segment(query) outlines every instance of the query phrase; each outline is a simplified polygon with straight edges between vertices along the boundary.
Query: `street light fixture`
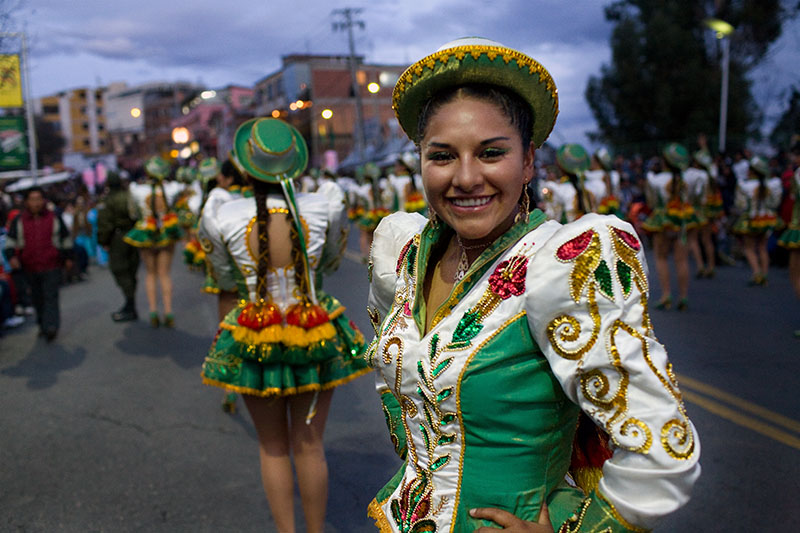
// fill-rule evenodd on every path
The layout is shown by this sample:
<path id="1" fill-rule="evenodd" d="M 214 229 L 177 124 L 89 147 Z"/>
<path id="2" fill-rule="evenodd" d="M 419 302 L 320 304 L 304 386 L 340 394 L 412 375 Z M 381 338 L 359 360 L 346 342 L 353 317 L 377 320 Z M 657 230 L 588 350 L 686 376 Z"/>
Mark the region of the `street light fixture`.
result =
<path id="1" fill-rule="evenodd" d="M 709 18 L 704 20 L 704 24 L 716 33 L 716 38 L 721 41 L 722 53 L 722 71 L 719 128 L 719 152 L 724 154 L 726 142 L 727 116 L 728 100 L 729 71 L 730 53 L 730 41 L 729 37 L 733 32 L 735 28 L 729 23 L 723 20 L 714 18 Z"/>
<path id="2" fill-rule="evenodd" d="M 330 109 L 325 108 L 321 113 L 321 117 L 326 120 L 329 120 L 333 115 L 333 111 Z"/>

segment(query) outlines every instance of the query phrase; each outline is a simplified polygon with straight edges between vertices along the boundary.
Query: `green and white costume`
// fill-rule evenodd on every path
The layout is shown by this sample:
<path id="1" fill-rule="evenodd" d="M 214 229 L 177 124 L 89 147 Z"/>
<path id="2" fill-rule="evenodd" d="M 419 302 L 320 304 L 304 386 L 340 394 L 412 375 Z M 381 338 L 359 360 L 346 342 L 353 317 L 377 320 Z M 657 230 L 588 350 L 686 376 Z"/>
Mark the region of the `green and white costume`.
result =
<path id="1" fill-rule="evenodd" d="M 469 517 L 471 507 L 497 507 L 534 522 L 546 501 L 555 531 L 576 532 L 640 531 L 653 527 L 658 518 L 684 505 L 699 474 L 700 443 L 687 415 L 665 349 L 654 337 L 647 307 L 648 284 L 643 249 L 631 226 L 614 216 L 586 215 L 567 225 L 547 220 L 539 210 L 517 223 L 479 256 L 439 310 L 426 309 L 421 293 L 432 247 L 450 237 L 450 230 L 417 214 L 397 213 L 383 220 L 376 230 L 371 257 L 371 290 L 368 310 L 377 334 L 366 355 L 378 372 L 378 387 L 393 443 L 405 463 L 368 507 L 381 532 L 460 532 L 498 525 Z M 597 489 L 586 495 L 567 481 L 574 434 L 580 410 L 608 433 L 613 454 L 603 465 L 603 477 Z M 429 332 L 422 334 L 427 314 L 436 312 Z"/>

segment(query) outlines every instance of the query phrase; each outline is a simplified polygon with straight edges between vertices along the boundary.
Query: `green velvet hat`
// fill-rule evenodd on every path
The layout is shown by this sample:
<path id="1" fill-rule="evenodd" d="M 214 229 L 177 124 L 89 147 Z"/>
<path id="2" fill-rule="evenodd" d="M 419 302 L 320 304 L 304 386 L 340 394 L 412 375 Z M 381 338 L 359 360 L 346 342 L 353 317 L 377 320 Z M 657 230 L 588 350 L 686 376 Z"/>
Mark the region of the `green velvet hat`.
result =
<path id="1" fill-rule="evenodd" d="M 677 143 L 671 143 L 663 147 L 662 154 L 667 163 L 672 166 L 681 170 L 685 170 L 690 165 L 690 159 L 688 151 L 684 145 Z"/>
<path id="2" fill-rule="evenodd" d="M 556 151 L 556 161 L 561 169 L 571 175 L 580 176 L 590 167 L 590 159 L 584 148 L 578 144 L 564 144 Z"/>
<path id="3" fill-rule="evenodd" d="M 364 176 L 369 179 L 374 180 L 381 176 L 381 171 L 377 164 L 373 162 L 369 162 L 364 165 L 363 172 L 364 170 Z"/>
<path id="4" fill-rule="evenodd" d="M 417 141 L 418 117 L 426 102 L 438 92 L 449 87 L 473 83 L 488 84 L 503 87 L 516 93 L 530 105 L 533 114 L 532 141 L 536 147 L 541 146 L 552 131 L 558 111 L 558 98 L 556 86 L 549 72 L 538 62 L 524 54 L 494 41 L 477 37 L 466 37 L 447 43 L 434 53 L 412 64 L 399 78 L 395 86 L 392 98 L 394 111 L 402 128 L 411 140 Z"/>
<path id="5" fill-rule="evenodd" d="M 761 156 L 753 156 L 749 161 L 749 166 L 752 171 L 765 177 L 769 177 L 770 171 L 767 159 Z"/>
<path id="6" fill-rule="evenodd" d="M 179 167 L 176 171 L 176 178 L 179 182 L 186 183 L 191 183 L 197 179 L 197 168 L 189 166 L 184 167 Z"/>
<path id="7" fill-rule="evenodd" d="M 221 166 L 215 157 L 209 157 L 200 162 L 198 169 L 198 173 L 201 181 L 205 183 L 213 179 L 220 173 Z"/>
<path id="8" fill-rule="evenodd" d="M 158 179 L 164 179 L 168 177 L 170 173 L 170 166 L 164 159 L 159 156 L 153 156 L 146 161 L 144 168 L 148 176 Z"/>
<path id="9" fill-rule="evenodd" d="M 305 140 L 295 128 L 282 120 L 271 118 L 259 118 L 246 121 L 237 130 L 234 137 L 234 152 L 239 163 L 246 173 L 255 179 L 271 183 L 279 183 L 284 180 L 297 178 L 305 169 L 308 162 L 308 150 Z"/>

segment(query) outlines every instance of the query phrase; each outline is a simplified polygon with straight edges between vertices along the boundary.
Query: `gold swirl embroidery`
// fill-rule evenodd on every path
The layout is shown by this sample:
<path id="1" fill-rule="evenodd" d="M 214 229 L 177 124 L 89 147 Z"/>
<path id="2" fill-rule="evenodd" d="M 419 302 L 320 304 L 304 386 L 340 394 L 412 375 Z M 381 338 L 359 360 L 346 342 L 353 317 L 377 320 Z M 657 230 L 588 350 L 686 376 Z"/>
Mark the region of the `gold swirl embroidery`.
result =
<path id="1" fill-rule="evenodd" d="M 688 419 L 684 418 L 684 420 L 674 419 L 667 422 L 663 427 L 661 431 L 661 439 L 662 445 L 667 453 L 675 459 L 682 460 L 687 459 L 693 455 L 694 447 L 694 441 L 693 434 L 688 423 Z M 681 413 L 685 418 L 685 414 L 681 408 Z"/>
<path id="2" fill-rule="evenodd" d="M 580 302 L 582 294 L 587 285 L 592 285 L 591 283 L 594 278 L 594 273 L 602 258 L 602 253 L 601 244 L 598 234 L 594 233 L 591 238 L 590 243 L 584 251 L 577 257 L 568 261 L 575 263 L 570 277 L 570 294 L 572 298 L 576 303 Z M 564 262 L 560 259 L 557 260 Z"/>
<path id="3" fill-rule="evenodd" d="M 398 358 L 402 358 L 403 348 L 403 344 L 402 340 L 398 337 L 393 337 L 386 342 L 382 350 L 383 362 L 388 365 L 392 362 L 392 355 L 390 352 L 390 348 L 393 346 L 397 346 L 397 354 Z"/>
<path id="4" fill-rule="evenodd" d="M 617 445 L 625 448 L 633 452 L 644 454 L 648 453 L 652 444 L 652 433 L 645 423 L 635 418 L 628 418 L 622 425 L 619 431 L 622 436 L 631 438 L 645 441 L 638 446 L 630 446 L 614 441 Z"/>
<path id="5" fill-rule="evenodd" d="M 570 349 L 565 347 L 561 344 L 575 342 L 580 338 L 582 329 L 577 318 L 565 314 L 557 317 L 547 326 L 547 335 L 551 345 L 558 355 L 569 360 L 580 360 L 595 344 L 599 335 L 601 324 L 601 319 L 596 301 L 594 284 L 590 284 L 588 294 L 590 316 L 593 323 L 593 329 L 589 339 L 582 347 Z"/>

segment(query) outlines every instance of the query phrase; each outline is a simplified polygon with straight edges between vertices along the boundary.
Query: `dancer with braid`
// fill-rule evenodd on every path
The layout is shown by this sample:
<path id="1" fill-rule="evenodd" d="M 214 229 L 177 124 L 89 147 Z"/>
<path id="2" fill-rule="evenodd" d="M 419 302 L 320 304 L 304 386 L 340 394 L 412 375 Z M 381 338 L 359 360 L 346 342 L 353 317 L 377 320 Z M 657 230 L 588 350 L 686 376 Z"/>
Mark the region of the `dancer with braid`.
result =
<path id="1" fill-rule="evenodd" d="M 163 324 L 167 327 L 174 327 L 174 316 L 172 310 L 172 282 L 170 274 L 175 244 L 183 235 L 174 206 L 176 199 L 183 187 L 175 182 L 164 182 L 170 173 L 169 164 L 159 156 L 154 156 L 145 163 L 145 170 L 150 179 L 146 184 L 131 183 L 129 191 L 142 216 L 130 231 L 124 236 L 124 241 L 140 250 L 140 256 L 146 268 L 145 284 L 150 313 L 149 317 L 152 327 L 158 327 L 162 323 L 159 317 L 157 299 L 157 281 L 161 288 L 164 317 Z"/>
<path id="2" fill-rule="evenodd" d="M 333 389 L 369 371 L 362 356 L 364 337 L 343 313 L 344 307 L 334 298 L 321 290 L 320 275 L 337 269 L 346 240 L 345 195 L 335 183 L 324 183 L 316 193 L 296 194 L 292 180 L 304 172 L 308 159 L 307 145 L 295 128 L 276 118 L 251 119 L 240 126 L 234 137 L 234 154 L 253 185 L 254 198 L 243 198 L 223 203 L 212 216 L 204 217 L 199 231 L 219 290 L 220 329 L 204 363 L 202 374 L 204 383 L 241 393 L 258 433 L 262 482 L 278 532 L 294 532 L 292 457 L 305 518 L 305 532 L 323 532 L 327 496 L 328 478 L 322 438 Z"/>

